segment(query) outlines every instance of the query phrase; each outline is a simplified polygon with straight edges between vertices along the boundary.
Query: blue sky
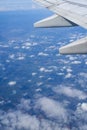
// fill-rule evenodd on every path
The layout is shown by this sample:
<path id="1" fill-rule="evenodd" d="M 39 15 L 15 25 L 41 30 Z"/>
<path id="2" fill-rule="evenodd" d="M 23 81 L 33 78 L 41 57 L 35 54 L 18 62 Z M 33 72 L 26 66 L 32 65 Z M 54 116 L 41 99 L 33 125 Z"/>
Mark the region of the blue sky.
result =
<path id="1" fill-rule="evenodd" d="M 26 10 L 39 8 L 39 6 L 32 0 L 0 0 L 0 11 L 4 11 L 13 10 Z"/>

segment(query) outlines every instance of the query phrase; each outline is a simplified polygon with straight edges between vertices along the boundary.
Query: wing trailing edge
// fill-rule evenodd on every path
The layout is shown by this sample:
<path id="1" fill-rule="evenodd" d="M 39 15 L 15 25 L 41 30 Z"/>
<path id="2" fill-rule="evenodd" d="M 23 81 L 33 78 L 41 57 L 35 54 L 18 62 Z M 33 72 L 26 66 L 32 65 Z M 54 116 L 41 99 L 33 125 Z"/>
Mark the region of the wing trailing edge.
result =
<path id="1" fill-rule="evenodd" d="M 79 0 L 81 1 L 75 0 L 34 0 L 40 3 L 45 7 L 51 11 L 53 11 L 56 15 L 53 16 L 40 21 L 34 24 L 35 27 L 65 27 L 78 25 L 83 27 L 83 28 L 87 29 L 87 0 Z M 87 54 L 87 37 L 86 37 L 84 38 L 83 38 L 67 45 L 63 47 L 60 48 L 59 51 L 61 54 Z"/>
<path id="2" fill-rule="evenodd" d="M 52 16 L 51 16 L 42 20 L 40 20 L 40 21 L 35 23 L 34 26 L 35 27 L 46 27 L 44 28 L 49 27 L 65 27 L 78 26 L 76 24 L 58 15 L 54 15 Z"/>
<path id="3" fill-rule="evenodd" d="M 87 37 L 83 38 L 74 42 L 60 48 L 59 50 L 60 54 L 87 54 Z"/>

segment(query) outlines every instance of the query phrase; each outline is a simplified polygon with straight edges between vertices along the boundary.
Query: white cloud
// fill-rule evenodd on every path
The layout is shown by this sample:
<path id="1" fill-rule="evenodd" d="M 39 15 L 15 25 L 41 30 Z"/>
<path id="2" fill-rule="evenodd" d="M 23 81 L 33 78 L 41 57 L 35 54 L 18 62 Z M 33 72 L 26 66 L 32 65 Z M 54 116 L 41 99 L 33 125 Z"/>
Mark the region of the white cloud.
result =
<path id="1" fill-rule="evenodd" d="M 52 70 L 58 71 L 58 66 L 49 66 L 49 69 L 54 69 Z"/>
<path id="2" fill-rule="evenodd" d="M 43 98 L 37 99 L 36 104 L 34 104 L 33 108 L 44 112 L 46 116 L 46 119 L 39 111 L 39 114 L 37 115 L 31 115 L 31 114 L 28 110 L 32 109 L 29 99 L 21 99 L 21 101 L 19 105 L 17 105 L 17 109 L 15 110 L 11 110 L 11 109 L 6 112 L 0 110 L 0 129 L 9 130 L 43 130 L 69 130 L 69 122 L 73 121 L 72 120 L 76 122 L 77 126 L 73 125 L 71 129 L 74 130 L 78 130 L 76 129 L 82 130 L 86 130 L 87 128 L 87 104 L 86 102 L 80 103 L 77 106 L 77 108 L 75 112 L 74 113 L 74 117 L 71 116 L 70 112 L 64 104 L 54 100 L 46 97 L 41 97 Z M 84 121 L 84 126 L 83 124 Z M 70 118 L 67 118 L 68 117 Z"/>
<path id="3" fill-rule="evenodd" d="M 81 103 L 80 102 L 77 106 L 77 108 L 75 112 L 75 122 L 77 122 L 78 129 L 81 130 L 86 130 L 87 128 L 87 103 L 85 102 Z"/>
<path id="4" fill-rule="evenodd" d="M 29 130 L 38 130 L 39 128 L 39 122 L 36 118 L 35 116 L 31 116 L 20 111 L 11 111 L 6 114 L 7 113 L 5 113 L 0 116 L 1 123 L 5 126 L 5 130 L 9 129 L 12 130 L 18 130 L 22 129 Z"/>
<path id="5" fill-rule="evenodd" d="M 82 72 L 78 75 L 84 78 L 87 78 L 87 73 L 83 72 Z"/>
<path id="6" fill-rule="evenodd" d="M 33 45 L 29 42 L 24 43 L 25 46 L 29 46 Z"/>
<path id="7" fill-rule="evenodd" d="M 45 97 L 44 97 L 40 99 L 39 99 L 37 103 L 37 106 L 43 111 L 44 111 L 47 117 L 51 117 L 56 119 L 56 118 L 60 121 L 64 121 L 64 123 L 67 119 L 66 109 L 64 107 L 61 103 L 49 98 Z"/>
<path id="8" fill-rule="evenodd" d="M 72 69 L 71 68 L 67 68 L 66 71 L 70 73 L 71 71 L 72 73 Z"/>
<path id="9" fill-rule="evenodd" d="M 67 73 L 65 77 L 67 80 L 67 78 L 71 78 L 72 76 L 72 74 L 71 73 Z"/>
<path id="10" fill-rule="evenodd" d="M 46 53 L 40 52 L 39 51 L 38 56 L 48 56 L 48 54 Z"/>
<path id="11" fill-rule="evenodd" d="M 83 103 L 78 104 L 78 108 L 77 109 L 81 111 L 87 112 L 87 103 L 83 102 Z"/>
<path id="12" fill-rule="evenodd" d="M 4 125 L 4 128 L 0 126 L 0 128 L 4 129 L 5 130 L 23 130 L 21 129 L 26 130 L 67 130 L 67 128 L 65 125 L 63 128 L 62 124 L 59 124 L 55 122 L 45 119 L 41 119 L 39 120 L 36 116 L 32 116 L 27 113 L 22 113 L 24 112 L 20 111 L 16 110 L 18 111 L 10 111 L 6 113 L 0 111 L 0 121 L 2 125 L 3 127 Z"/>
<path id="13" fill-rule="evenodd" d="M 74 59 L 74 61 L 78 58 L 74 56 L 72 56 L 70 54 L 69 59 L 69 60 L 73 61 Z"/>
<path id="14" fill-rule="evenodd" d="M 24 60 L 26 58 L 23 56 L 19 57 L 18 56 L 17 60 Z"/>
<path id="15" fill-rule="evenodd" d="M 36 89 L 36 92 L 41 92 L 42 90 L 43 89 L 40 88 Z"/>
<path id="16" fill-rule="evenodd" d="M 70 63 L 72 64 L 81 64 L 81 61 L 74 61 L 72 62 Z"/>
<path id="17" fill-rule="evenodd" d="M 32 58 L 36 56 L 35 55 L 31 55 L 28 57 Z"/>
<path id="18" fill-rule="evenodd" d="M 49 73 L 53 71 L 52 69 L 47 69 L 43 67 L 42 66 L 39 70 L 41 71 L 39 72 L 44 72 Z"/>
<path id="19" fill-rule="evenodd" d="M 86 88 L 87 84 L 87 73 L 85 72 L 81 72 L 77 75 L 79 76 L 76 78 L 77 83 L 79 83 L 82 88 Z"/>
<path id="20" fill-rule="evenodd" d="M 28 99 L 29 100 L 25 99 L 21 99 L 20 104 L 17 106 L 18 108 L 19 109 L 27 111 L 29 111 L 31 107 L 30 106 L 30 100 Z"/>
<path id="21" fill-rule="evenodd" d="M 67 116 L 66 111 L 64 107 L 61 103 L 57 103 L 59 102 L 52 100 L 54 99 L 50 99 L 48 98 L 45 97 L 38 99 L 37 103 L 36 101 L 37 108 L 35 106 L 35 109 L 38 109 L 38 108 L 44 111 L 46 115 L 46 116 L 54 118 L 57 118 L 58 121 L 53 120 L 49 119 L 45 119 L 44 117 L 39 114 L 37 115 L 39 116 L 33 115 L 31 115 L 28 110 L 31 108 L 30 104 L 30 100 L 26 99 L 21 99 L 21 101 L 19 105 L 17 105 L 17 110 L 11 110 L 11 109 L 6 112 L 0 110 L 0 129 L 9 130 L 23 130 L 21 129 L 26 130 L 67 130 L 67 126 L 65 124 L 63 128 L 62 122 L 63 123 L 65 123 L 67 119 Z"/>
<path id="22" fill-rule="evenodd" d="M 40 72 L 44 72 L 45 70 L 44 66 L 43 68 L 42 66 L 40 69 Z"/>
<path id="23" fill-rule="evenodd" d="M 32 75 L 33 76 L 37 75 L 37 73 L 35 72 L 33 72 Z"/>
<path id="24" fill-rule="evenodd" d="M 43 82 L 37 82 L 37 86 L 39 86 L 43 85 Z"/>
<path id="25" fill-rule="evenodd" d="M 57 75 L 61 75 L 59 76 L 66 75 L 63 73 L 57 73 Z"/>
<path id="26" fill-rule="evenodd" d="M 16 57 L 14 56 L 16 55 L 13 54 L 9 55 L 10 60 L 11 59 L 14 59 Z"/>
<path id="27" fill-rule="evenodd" d="M 86 99 L 87 97 L 86 93 L 85 93 L 82 91 L 74 88 L 61 86 L 61 87 L 58 88 L 58 87 L 54 89 L 53 89 L 56 93 L 63 94 L 69 97 L 81 99 Z"/>
<path id="28" fill-rule="evenodd" d="M 12 81 L 8 82 L 9 87 L 10 86 L 12 86 L 16 85 L 16 81 Z"/>
<path id="29" fill-rule="evenodd" d="M 81 110 L 87 111 L 87 103 L 82 103 L 81 108 L 83 109 Z"/>
<path id="30" fill-rule="evenodd" d="M 67 125 L 64 125 L 64 128 L 62 124 L 64 121 L 65 123 L 66 117 L 67 119 L 66 115 L 66 111 L 62 104 L 61 103 L 57 103 L 57 102 L 51 99 L 45 97 L 38 99 L 38 101 L 36 102 L 37 106 L 37 110 L 39 106 L 40 108 L 40 109 L 44 111 L 48 116 L 51 115 L 51 117 L 58 117 L 56 118 L 60 120 L 60 122 L 57 121 L 57 123 L 54 119 L 54 121 L 50 119 L 46 119 L 42 116 L 39 113 L 38 116 L 34 115 L 31 115 L 28 110 L 31 108 L 30 104 L 30 100 L 28 99 L 21 99 L 21 101 L 19 105 L 17 105 L 17 110 L 11 110 L 11 109 L 7 111 L 8 112 L 2 111 L 0 109 L 0 129 L 9 130 L 23 130 L 21 129 L 26 130 L 67 130 Z M 35 108 L 36 110 L 36 107 Z"/>

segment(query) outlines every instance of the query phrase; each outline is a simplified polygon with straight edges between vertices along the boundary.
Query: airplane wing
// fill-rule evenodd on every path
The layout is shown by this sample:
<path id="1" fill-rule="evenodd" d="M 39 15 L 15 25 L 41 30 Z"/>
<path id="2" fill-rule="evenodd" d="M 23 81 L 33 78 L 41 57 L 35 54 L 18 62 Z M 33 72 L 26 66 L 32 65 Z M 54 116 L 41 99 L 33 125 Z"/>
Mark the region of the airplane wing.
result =
<path id="1" fill-rule="evenodd" d="M 83 28 L 87 29 L 87 0 L 35 0 L 35 1 L 40 3 L 45 7 L 51 11 L 53 11 L 55 15 L 54 15 L 50 17 L 35 23 L 34 26 L 37 27 L 63 27 L 74 26 L 78 25 L 83 27 Z M 87 38 L 84 38 L 75 42 L 60 48 L 60 50 L 59 48 L 60 53 L 65 54 L 71 54 L 82 53 L 80 54 L 85 53 L 83 54 L 87 53 Z"/>

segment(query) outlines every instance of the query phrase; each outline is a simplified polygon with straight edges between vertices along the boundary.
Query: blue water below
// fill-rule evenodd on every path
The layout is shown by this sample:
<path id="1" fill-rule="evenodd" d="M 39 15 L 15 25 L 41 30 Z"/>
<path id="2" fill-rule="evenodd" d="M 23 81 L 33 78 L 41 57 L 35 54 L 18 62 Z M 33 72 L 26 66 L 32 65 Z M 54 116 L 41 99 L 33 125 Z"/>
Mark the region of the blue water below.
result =
<path id="1" fill-rule="evenodd" d="M 62 28 L 53 28 L 37 29 L 33 27 L 33 23 L 42 18 L 44 18 L 52 14 L 52 13 L 45 10 L 33 10 L 35 11 L 29 10 L 31 11 L 24 11 L 16 12 L 18 11 L 10 12 L 0 12 L 0 116 L 0 130 L 31 130 L 54 130 L 86 130 L 87 118 L 87 75 L 87 55 L 60 55 L 58 51 L 59 47 L 60 47 L 82 37 L 86 36 L 87 32 L 86 30 L 80 27 Z M 34 124 L 27 126 L 26 121 L 26 114 L 29 120 L 34 117 L 39 123 L 39 126 L 34 128 L 30 127 Z M 17 114 L 20 110 L 21 114 L 21 118 L 23 118 L 23 122 Z M 12 112 L 14 116 L 10 116 L 10 112 Z M 20 122 L 20 128 L 18 123 L 16 122 Z M 22 125 L 22 122 L 26 124 Z M 15 117 L 17 119 L 15 122 Z M 37 126 L 36 124 L 33 125 Z M 28 117 L 31 116 L 31 118 Z"/>

